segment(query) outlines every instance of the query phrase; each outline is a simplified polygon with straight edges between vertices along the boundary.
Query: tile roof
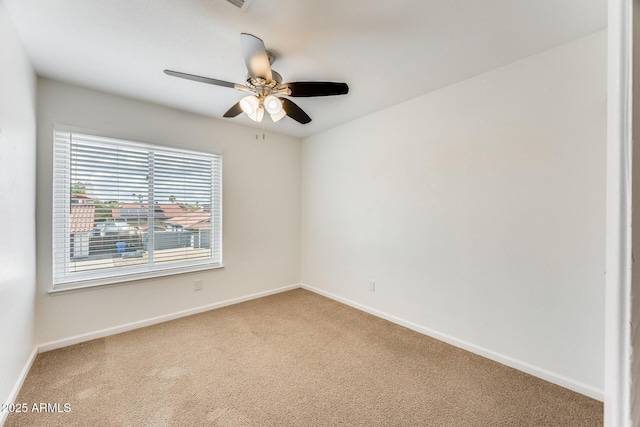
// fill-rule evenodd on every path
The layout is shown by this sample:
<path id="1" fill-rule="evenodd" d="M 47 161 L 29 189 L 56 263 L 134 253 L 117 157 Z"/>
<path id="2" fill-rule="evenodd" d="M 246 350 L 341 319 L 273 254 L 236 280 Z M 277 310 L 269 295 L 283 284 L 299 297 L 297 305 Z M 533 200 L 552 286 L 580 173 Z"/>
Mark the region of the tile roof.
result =
<path id="1" fill-rule="evenodd" d="M 114 218 L 136 218 L 142 215 L 146 215 L 148 205 L 144 204 L 123 204 L 113 210 L 112 214 Z M 154 210 L 157 216 L 161 216 L 165 218 L 171 218 L 185 215 L 185 214 L 193 212 L 183 208 L 176 204 L 156 204 Z"/>
<path id="2" fill-rule="evenodd" d="M 185 228 L 195 229 L 200 228 L 211 228 L 211 212 L 187 212 L 182 216 L 170 218 L 167 222 L 169 224 L 179 225 Z"/>
<path id="3" fill-rule="evenodd" d="M 178 204 L 160 204 L 156 206 L 156 213 L 159 208 L 166 218 L 171 218 L 181 216 L 190 211 L 181 208 Z"/>
<path id="4" fill-rule="evenodd" d="M 83 204 L 71 204 L 70 223 L 70 230 L 72 233 L 81 232 L 89 232 L 94 230 L 95 224 L 95 205 L 81 203 Z"/>

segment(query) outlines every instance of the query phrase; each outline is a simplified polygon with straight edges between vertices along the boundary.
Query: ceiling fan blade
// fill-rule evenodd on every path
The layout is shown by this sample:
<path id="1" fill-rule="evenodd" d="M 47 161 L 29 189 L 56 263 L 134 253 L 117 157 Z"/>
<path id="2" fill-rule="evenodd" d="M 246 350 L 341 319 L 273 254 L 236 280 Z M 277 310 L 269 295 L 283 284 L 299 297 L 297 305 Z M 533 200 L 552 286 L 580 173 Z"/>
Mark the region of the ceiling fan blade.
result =
<path id="1" fill-rule="evenodd" d="M 251 77 L 259 77 L 264 79 L 268 82 L 272 81 L 273 77 L 269 60 L 264 43 L 261 39 L 253 35 L 245 33 L 241 33 L 241 43 L 246 66 Z"/>
<path id="2" fill-rule="evenodd" d="M 243 112 L 240 106 L 239 102 L 235 104 L 223 115 L 223 117 L 228 118 L 236 117 L 237 116 Z"/>
<path id="3" fill-rule="evenodd" d="M 311 119 L 300 107 L 290 100 L 286 98 L 281 98 L 283 104 L 283 108 L 287 115 L 298 122 L 302 124 L 306 124 L 312 121 Z"/>
<path id="4" fill-rule="evenodd" d="M 343 95 L 348 93 L 349 89 L 348 85 L 346 83 L 326 82 L 293 82 L 291 83 L 284 83 L 278 88 L 288 88 L 291 92 L 290 96 L 295 97 L 309 97 L 324 96 Z"/>
<path id="5" fill-rule="evenodd" d="M 210 78 L 189 74 L 179 72 L 170 70 L 164 70 L 164 73 L 171 76 L 182 78 L 199 82 L 220 86 L 232 88 L 236 88 L 237 85 L 233 83 L 225 81 Z"/>

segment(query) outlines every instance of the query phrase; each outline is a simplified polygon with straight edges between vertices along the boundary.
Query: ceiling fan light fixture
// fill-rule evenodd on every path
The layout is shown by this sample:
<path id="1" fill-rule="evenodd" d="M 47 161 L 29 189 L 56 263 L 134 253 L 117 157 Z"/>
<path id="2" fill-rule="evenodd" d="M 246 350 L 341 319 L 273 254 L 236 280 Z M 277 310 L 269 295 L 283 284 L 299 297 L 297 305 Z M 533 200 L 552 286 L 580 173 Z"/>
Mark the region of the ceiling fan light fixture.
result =
<path id="1" fill-rule="evenodd" d="M 272 115 L 278 115 L 283 109 L 281 100 L 273 95 L 267 95 L 264 100 L 264 106 L 267 111 Z"/>

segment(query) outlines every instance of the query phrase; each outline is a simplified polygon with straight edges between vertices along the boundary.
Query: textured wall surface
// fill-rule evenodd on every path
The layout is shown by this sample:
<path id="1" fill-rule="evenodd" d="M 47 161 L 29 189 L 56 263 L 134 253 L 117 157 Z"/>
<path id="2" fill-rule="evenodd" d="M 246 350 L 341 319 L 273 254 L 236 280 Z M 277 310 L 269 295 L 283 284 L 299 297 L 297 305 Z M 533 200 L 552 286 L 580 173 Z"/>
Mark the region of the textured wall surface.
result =
<path id="1" fill-rule="evenodd" d="M 303 185 L 302 190 L 303 284 L 411 324 L 424 331 L 561 384 L 602 399 L 603 388 L 605 223 L 606 83 L 606 32 L 600 32 L 305 139 L 302 154 Z M 369 292 L 370 280 L 376 281 L 376 292 Z"/>
<path id="2" fill-rule="evenodd" d="M 33 331 L 34 327 L 35 259 L 35 186 L 36 174 L 35 163 L 36 135 L 35 114 L 36 82 L 35 75 L 2 2 L 0 4 L 0 196 L 3 205 L 0 209 L 0 222 L 2 229 L 0 236 L 0 323 L 3 327 L 0 349 L 0 402 L 4 402 L 10 395 L 34 347 Z M 0 425 L 4 415 L 0 413 Z"/>
<path id="3" fill-rule="evenodd" d="M 38 79 L 38 207 L 37 223 L 38 241 L 37 340 L 41 344 L 209 305 L 299 283 L 300 271 L 300 139 L 269 133 L 264 138 L 255 129 L 88 89 L 44 79 Z M 52 139 L 54 125 L 68 125 L 93 131 L 103 135 L 194 150 L 223 152 L 223 247 L 225 268 L 145 280 L 52 296 L 48 292 L 51 288 L 51 257 Z M 194 284 L 196 280 L 203 280 L 203 289 L 195 293 Z"/>

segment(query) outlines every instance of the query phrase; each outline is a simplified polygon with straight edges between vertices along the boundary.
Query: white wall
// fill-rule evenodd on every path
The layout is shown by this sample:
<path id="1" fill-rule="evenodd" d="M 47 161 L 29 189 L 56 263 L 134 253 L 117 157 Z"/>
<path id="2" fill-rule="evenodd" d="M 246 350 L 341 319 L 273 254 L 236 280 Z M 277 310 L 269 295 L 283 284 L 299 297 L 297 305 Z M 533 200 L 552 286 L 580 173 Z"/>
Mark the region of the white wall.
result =
<path id="1" fill-rule="evenodd" d="M 631 80 L 622 86 L 623 90 L 632 90 L 632 92 L 623 94 L 632 97 L 631 108 L 631 135 L 625 135 L 628 139 L 623 142 L 633 147 L 635 141 L 636 148 L 624 152 L 628 155 L 632 154 L 631 158 L 627 157 L 623 160 L 631 163 L 631 169 L 624 171 L 631 176 L 632 181 L 631 185 L 632 193 L 626 192 L 623 197 L 630 197 L 625 201 L 632 207 L 631 230 L 631 246 L 626 248 L 633 254 L 640 246 L 640 182 L 640 149 L 636 149 L 640 133 L 640 71 L 640 18 L 640 2 L 629 2 L 632 25 L 627 29 L 631 32 L 632 40 L 626 40 L 631 46 L 631 58 L 626 56 L 622 59 L 633 61 L 630 75 L 625 76 Z M 630 388 L 630 417 L 632 426 L 640 426 L 640 388 L 638 384 L 640 380 L 640 276 L 633 255 L 627 276 L 630 281 L 630 286 L 622 290 L 628 293 L 625 296 L 629 313 L 625 313 L 625 319 L 629 325 L 629 337 L 616 337 L 619 341 L 626 344 L 630 343 L 632 348 L 621 357 L 630 357 L 629 370 L 629 377 L 624 386 Z M 624 117 L 621 121 L 625 126 L 629 126 L 628 117 Z M 621 286 L 617 282 L 615 286 Z M 621 332 L 617 328 L 615 332 Z M 628 109 L 625 113 L 629 113 Z"/>
<path id="2" fill-rule="evenodd" d="M 3 205 L 0 209 L 0 223 L 2 227 L 0 234 L 0 323 L 2 330 L 0 341 L 0 402 L 5 402 L 10 396 L 34 348 L 35 240 L 35 182 L 36 178 L 35 159 L 36 134 L 35 123 L 35 75 L 4 6 L 0 1 L 0 195 Z M 0 413 L 0 425 L 4 417 Z"/>
<path id="3" fill-rule="evenodd" d="M 38 235 L 37 340 L 41 344 L 89 333 L 267 291 L 299 283 L 300 273 L 300 139 L 268 133 L 265 140 L 256 138 L 256 130 L 229 122 L 209 118 L 45 79 L 38 79 L 38 193 L 37 231 Z M 90 129 L 112 136 L 203 151 L 214 150 L 223 151 L 223 233 L 224 269 L 178 275 L 52 296 L 48 292 L 51 288 L 51 220 L 52 135 L 54 123 Z M 193 284 L 196 279 L 203 279 L 204 289 L 195 293 Z"/>
<path id="4" fill-rule="evenodd" d="M 604 330 L 606 82 L 606 32 L 598 33 L 365 117 L 303 140 L 302 156 L 302 282 L 312 288 L 518 368 L 602 399 Z M 369 292 L 369 280 L 376 280 L 376 292 Z"/>

